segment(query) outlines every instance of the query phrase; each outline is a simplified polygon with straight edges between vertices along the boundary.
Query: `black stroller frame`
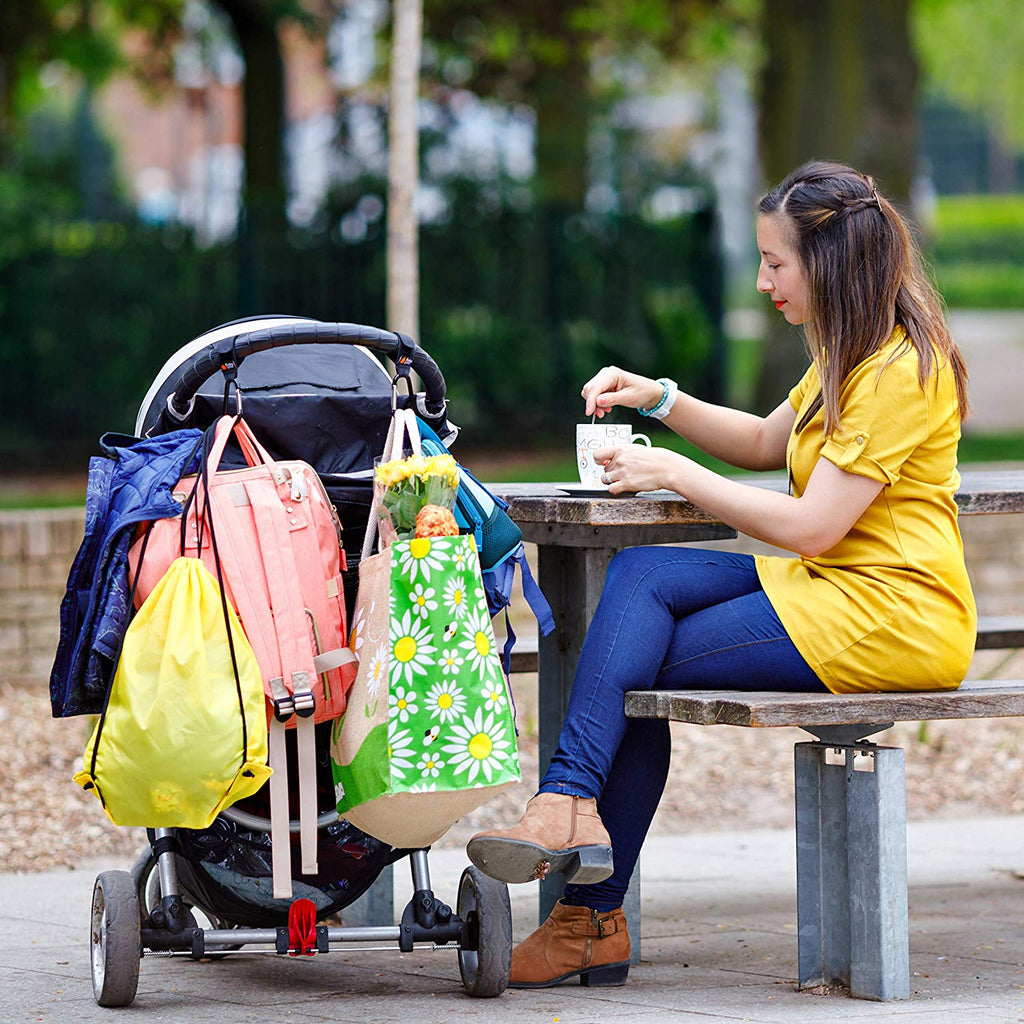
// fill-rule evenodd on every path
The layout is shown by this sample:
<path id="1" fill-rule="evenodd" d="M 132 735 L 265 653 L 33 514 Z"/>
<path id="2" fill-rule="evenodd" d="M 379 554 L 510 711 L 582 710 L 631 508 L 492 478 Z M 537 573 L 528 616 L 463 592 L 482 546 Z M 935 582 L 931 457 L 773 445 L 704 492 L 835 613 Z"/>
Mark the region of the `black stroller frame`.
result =
<path id="1" fill-rule="evenodd" d="M 427 849 L 400 851 L 387 849 L 388 864 L 407 855 L 410 862 L 413 892 L 398 924 L 359 926 L 315 924 L 299 936 L 286 924 L 252 928 L 234 921 L 199 890 L 193 893 L 180 869 L 187 866 L 177 828 L 150 830 L 150 844 L 130 871 L 104 871 L 96 878 L 91 907 L 91 964 L 94 995 L 101 1006 L 125 1006 L 135 1001 L 141 960 L 150 957 L 220 958 L 253 953 L 320 956 L 341 948 L 379 950 L 451 949 L 456 951 L 464 990 L 475 997 L 499 996 L 508 985 L 512 944 L 511 913 L 507 887 L 469 866 L 461 876 L 455 910 L 435 897 L 431 887 Z M 455 429 L 446 421 L 445 382 L 435 362 L 407 336 L 360 325 L 322 322 L 299 317 L 273 316 L 252 318 L 223 325 L 193 341 L 168 361 L 143 403 L 135 433 L 159 433 L 196 423 L 196 394 L 220 371 L 225 377 L 223 404 L 226 410 L 229 390 L 234 383 L 240 412 L 243 393 L 236 378 L 242 361 L 257 352 L 294 345 L 355 345 L 392 358 L 398 370 L 390 383 L 390 403 L 413 408 L 443 437 L 452 438 Z M 269 834 L 269 819 L 232 806 L 219 815 L 228 825 Z M 423 382 L 424 393 L 399 395 L 399 378 L 409 381 L 414 370 Z M 321 834 L 340 823 L 337 812 L 322 812 L 317 823 Z M 353 473 L 348 483 L 363 482 L 368 510 L 372 486 L 369 473 Z M 371 356 L 366 356 L 387 378 L 387 371 Z M 366 889 L 365 884 L 352 895 L 352 902 Z M 300 823 L 292 820 L 290 830 L 297 833 Z"/>

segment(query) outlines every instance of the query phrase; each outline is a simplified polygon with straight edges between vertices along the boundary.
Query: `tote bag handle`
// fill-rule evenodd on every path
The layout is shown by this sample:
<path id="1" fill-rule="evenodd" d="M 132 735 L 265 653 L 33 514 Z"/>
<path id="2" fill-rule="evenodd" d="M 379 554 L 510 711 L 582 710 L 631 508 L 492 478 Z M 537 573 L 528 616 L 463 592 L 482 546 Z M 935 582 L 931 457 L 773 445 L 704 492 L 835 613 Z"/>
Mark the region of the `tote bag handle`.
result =
<path id="1" fill-rule="evenodd" d="M 403 457 L 406 439 L 413 454 L 422 456 L 422 447 L 420 434 L 415 413 L 411 410 L 403 409 L 395 409 L 390 423 L 381 458 L 382 463 Z M 372 555 L 377 539 L 378 527 L 377 513 L 375 503 L 371 502 L 371 508 L 360 558 L 360 563 Z"/>

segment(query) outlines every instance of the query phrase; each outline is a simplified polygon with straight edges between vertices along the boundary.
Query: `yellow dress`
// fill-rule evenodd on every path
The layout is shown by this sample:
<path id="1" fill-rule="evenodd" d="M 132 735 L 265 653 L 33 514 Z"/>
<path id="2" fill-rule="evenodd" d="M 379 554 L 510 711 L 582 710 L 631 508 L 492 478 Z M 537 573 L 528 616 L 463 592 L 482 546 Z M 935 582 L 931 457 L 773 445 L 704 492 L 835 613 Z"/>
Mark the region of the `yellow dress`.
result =
<path id="1" fill-rule="evenodd" d="M 800 497 L 820 456 L 844 470 L 883 482 L 882 490 L 845 537 L 831 549 L 813 558 L 756 557 L 757 570 L 763 589 L 802 656 L 831 691 L 955 689 L 967 674 L 976 636 L 976 608 L 965 564 L 954 494 L 960 483 L 956 452 L 961 430 L 952 368 L 938 364 L 923 389 L 918 380 L 918 357 L 910 345 L 879 375 L 879 371 L 905 339 L 899 327 L 887 343 L 852 371 L 840 394 L 840 429 L 825 439 L 821 409 L 799 434 L 794 430 L 788 442 L 787 457 L 794 496 Z M 821 388 L 817 371 L 813 364 L 788 396 L 799 421 Z"/>

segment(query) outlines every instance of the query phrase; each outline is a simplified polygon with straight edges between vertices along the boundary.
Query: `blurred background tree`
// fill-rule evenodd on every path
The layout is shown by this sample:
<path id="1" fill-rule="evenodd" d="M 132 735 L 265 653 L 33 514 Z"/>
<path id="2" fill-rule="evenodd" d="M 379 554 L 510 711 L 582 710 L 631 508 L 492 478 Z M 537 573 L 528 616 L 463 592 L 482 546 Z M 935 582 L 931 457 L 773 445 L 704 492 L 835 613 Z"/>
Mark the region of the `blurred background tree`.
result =
<path id="1" fill-rule="evenodd" d="M 917 160 L 917 63 L 910 43 L 909 22 L 910 0 L 772 0 L 764 4 L 761 21 L 766 57 L 759 76 L 759 145 L 766 182 L 775 183 L 808 159 L 828 157 L 871 172 L 890 198 L 907 209 Z M 780 319 L 772 320 L 763 353 L 755 399 L 755 410 L 765 414 L 779 404 L 807 364 L 801 332 Z"/>
<path id="2" fill-rule="evenodd" d="M 798 335 L 777 339 L 753 289 L 753 208 L 759 191 L 811 156 L 845 159 L 874 173 L 892 195 L 913 205 L 946 296 L 958 305 L 1023 307 L 1020 128 L 1021 21 L 1007 0 L 822 0 L 512 0 L 485 8 L 472 0 L 425 0 L 420 122 L 421 339 L 445 372 L 465 444 L 541 446 L 566 433 L 580 381 L 605 362 L 621 362 L 654 375 L 670 372 L 702 397 L 772 407 L 804 366 Z M 385 322 L 386 138 L 391 5 L 382 0 L 26 0 L 0 6 L 0 359 L 1 445 L 9 465 L 80 456 L 104 428 L 127 428 L 147 383 L 170 352 L 215 323 L 267 310 L 381 324 Z"/>

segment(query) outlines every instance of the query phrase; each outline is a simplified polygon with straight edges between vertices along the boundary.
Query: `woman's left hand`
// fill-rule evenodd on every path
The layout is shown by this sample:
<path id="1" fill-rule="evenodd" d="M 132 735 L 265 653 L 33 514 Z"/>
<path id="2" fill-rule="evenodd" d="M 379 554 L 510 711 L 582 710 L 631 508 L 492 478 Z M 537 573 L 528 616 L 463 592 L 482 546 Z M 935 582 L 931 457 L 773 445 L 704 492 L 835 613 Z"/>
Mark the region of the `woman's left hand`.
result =
<path id="1" fill-rule="evenodd" d="M 649 447 L 637 444 L 594 451 L 594 460 L 603 467 L 603 481 L 609 485 L 609 493 L 614 494 L 665 489 L 672 489 L 671 479 L 677 474 L 672 472 L 679 469 L 678 463 L 686 459 L 682 456 L 663 448 Z"/>

